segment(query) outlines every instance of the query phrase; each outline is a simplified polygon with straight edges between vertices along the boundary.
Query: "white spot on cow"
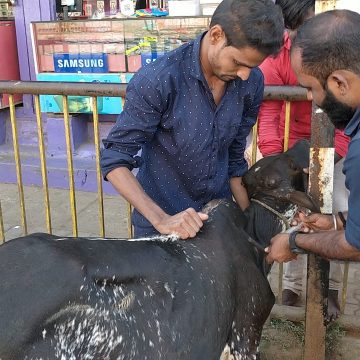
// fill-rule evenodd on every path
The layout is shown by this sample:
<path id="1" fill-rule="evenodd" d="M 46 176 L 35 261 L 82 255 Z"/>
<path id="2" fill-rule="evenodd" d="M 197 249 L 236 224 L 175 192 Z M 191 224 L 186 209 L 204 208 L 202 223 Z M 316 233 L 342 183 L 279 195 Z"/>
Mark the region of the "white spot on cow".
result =
<path id="1" fill-rule="evenodd" d="M 176 298 L 175 297 L 172 290 L 167 282 L 165 284 L 164 282 L 164 287 L 167 292 L 169 293 L 172 298 Z"/>
<path id="2" fill-rule="evenodd" d="M 131 307 L 133 303 L 135 298 L 135 294 L 132 292 L 131 292 L 125 296 L 118 305 L 118 307 L 120 310 L 127 311 Z"/>

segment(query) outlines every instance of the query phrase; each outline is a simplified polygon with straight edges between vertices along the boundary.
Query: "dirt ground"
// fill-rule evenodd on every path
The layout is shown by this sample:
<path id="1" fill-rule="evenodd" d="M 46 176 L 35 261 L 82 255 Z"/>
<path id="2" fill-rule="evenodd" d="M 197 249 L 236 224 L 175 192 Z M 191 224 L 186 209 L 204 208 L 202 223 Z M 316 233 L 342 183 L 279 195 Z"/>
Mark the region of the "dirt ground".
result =
<path id="1" fill-rule="evenodd" d="M 260 347 L 262 360 L 302 360 L 302 356 L 304 339 L 304 324 L 295 324 L 289 321 L 273 320 L 265 326 Z M 326 356 L 326 360 L 360 360 L 360 334 L 353 334 L 347 333 L 337 325 L 334 324 L 329 327 L 327 334 L 326 347 L 327 351 Z M 317 359 L 315 353 L 313 359 Z"/>

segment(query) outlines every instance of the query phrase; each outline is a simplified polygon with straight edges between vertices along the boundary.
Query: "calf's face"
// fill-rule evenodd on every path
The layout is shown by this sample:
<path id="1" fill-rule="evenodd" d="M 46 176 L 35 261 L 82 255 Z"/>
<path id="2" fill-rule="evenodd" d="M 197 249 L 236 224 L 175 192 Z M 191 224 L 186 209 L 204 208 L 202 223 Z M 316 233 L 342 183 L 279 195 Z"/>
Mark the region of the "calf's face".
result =
<path id="1" fill-rule="evenodd" d="M 275 198 L 279 201 L 290 202 L 313 211 L 319 211 L 319 208 L 310 196 L 306 194 L 307 186 L 307 175 L 302 171 L 309 166 L 309 143 L 305 140 L 301 140 L 292 148 L 286 152 L 281 154 L 266 157 L 260 160 L 250 168 L 243 178 L 243 182 L 247 190 L 249 198 L 262 198 L 270 196 Z"/>

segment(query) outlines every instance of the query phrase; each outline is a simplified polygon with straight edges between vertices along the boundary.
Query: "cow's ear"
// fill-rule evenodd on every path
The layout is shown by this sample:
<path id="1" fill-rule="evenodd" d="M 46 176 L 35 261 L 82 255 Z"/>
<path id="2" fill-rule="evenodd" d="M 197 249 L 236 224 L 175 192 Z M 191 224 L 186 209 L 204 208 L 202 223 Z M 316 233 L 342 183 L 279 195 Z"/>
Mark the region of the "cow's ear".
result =
<path id="1" fill-rule="evenodd" d="M 305 139 L 303 139 L 296 142 L 296 143 L 292 148 L 286 151 L 286 154 L 290 156 L 298 165 L 299 167 L 303 168 L 307 168 L 309 167 L 310 145 L 309 141 Z"/>

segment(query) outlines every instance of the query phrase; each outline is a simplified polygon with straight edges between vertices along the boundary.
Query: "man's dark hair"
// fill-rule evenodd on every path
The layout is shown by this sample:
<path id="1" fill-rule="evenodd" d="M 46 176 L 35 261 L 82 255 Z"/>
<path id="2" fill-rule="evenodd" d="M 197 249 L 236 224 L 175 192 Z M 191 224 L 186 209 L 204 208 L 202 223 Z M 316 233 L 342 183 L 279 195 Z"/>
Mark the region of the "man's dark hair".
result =
<path id="1" fill-rule="evenodd" d="M 285 27 L 288 29 L 294 30 L 298 28 L 305 20 L 308 16 L 310 12 L 315 11 L 315 0 L 276 0 L 275 2 L 281 9 L 283 14 Z"/>
<path id="2" fill-rule="evenodd" d="M 265 55 L 269 55 L 276 54 L 280 49 L 283 44 L 283 18 L 279 7 L 274 4 L 271 0 L 223 0 L 216 9 L 212 17 L 210 28 L 216 25 L 220 25 L 225 34 L 227 41 L 227 45 L 239 48 L 249 46 L 254 48 Z"/>
<path id="3" fill-rule="evenodd" d="M 322 13 L 306 21 L 299 29 L 293 42 L 291 52 L 300 49 L 302 60 L 302 70 L 309 75 L 316 77 L 320 82 L 324 88 L 330 74 L 336 70 L 348 70 L 360 75 L 360 14 L 349 10 L 334 10 Z"/>

